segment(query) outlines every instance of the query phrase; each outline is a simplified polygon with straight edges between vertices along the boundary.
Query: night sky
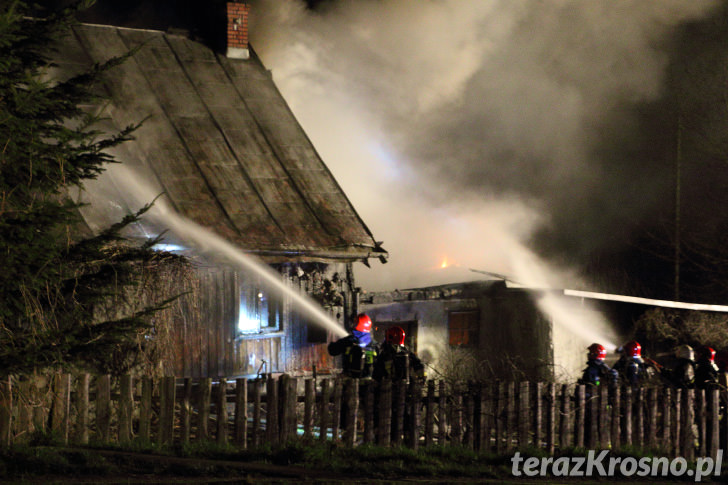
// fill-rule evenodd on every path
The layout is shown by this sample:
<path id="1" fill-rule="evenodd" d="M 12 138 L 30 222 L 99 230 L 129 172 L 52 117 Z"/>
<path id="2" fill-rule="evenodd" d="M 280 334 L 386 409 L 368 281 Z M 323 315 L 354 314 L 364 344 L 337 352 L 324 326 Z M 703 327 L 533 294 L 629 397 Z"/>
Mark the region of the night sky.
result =
<path id="1" fill-rule="evenodd" d="M 709 303 L 724 303 L 728 296 L 723 284 L 728 273 L 726 184 L 728 55 L 724 54 L 728 33 L 725 2 L 701 0 L 491 1 L 340 1 L 260 0 L 251 2 L 251 42 L 322 157 L 374 235 L 390 253 L 390 263 L 357 269 L 358 284 L 370 290 L 402 288 L 442 282 L 448 278 L 479 277 L 468 268 L 497 272 L 534 286 L 549 285 Z M 99 2 L 83 20 L 157 29 L 182 28 L 220 50 L 220 2 L 185 1 L 179 2 Z M 675 234 L 680 235 L 679 295 L 675 291 Z"/>

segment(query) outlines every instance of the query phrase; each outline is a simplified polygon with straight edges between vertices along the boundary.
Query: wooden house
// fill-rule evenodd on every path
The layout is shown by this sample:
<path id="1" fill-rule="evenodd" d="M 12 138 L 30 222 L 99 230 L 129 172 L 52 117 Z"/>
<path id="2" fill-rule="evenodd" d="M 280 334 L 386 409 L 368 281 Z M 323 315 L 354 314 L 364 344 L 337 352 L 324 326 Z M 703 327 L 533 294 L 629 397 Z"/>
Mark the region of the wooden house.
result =
<path id="1" fill-rule="evenodd" d="M 612 352 L 618 344 L 611 330 L 603 324 L 606 320 L 601 308 L 564 294 L 563 290 L 527 288 L 502 280 L 476 280 L 361 295 L 361 308 L 374 320 L 375 340 L 381 341 L 387 328 L 395 325 L 403 328 L 407 336 L 405 343 L 429 365 L 430 375 L 474 379 L 491 379 L 575 382 L 586 363 L 586 347 L 594 340 L 602 342 Z"/>
<path id="2" fill-rule="evenodd" d="M 247 4 L 227 2 L 227 49 L 216 49 L 182 34 L 109 25 L 80 24 L 62 40 L 54 57 L 59 66 L 50 74 L 60 79 L 138 47 L 139 51 L 108 73 L 101 88 L 109 103 L 90 107 L 108 118 L 102 127 L 112 132 L 144 120 L 133 139 L 113 152 L 124 170 L 113 167 L 79 196 L 90 204 L 82 213 L 91 231 L 103 227 L 149 202 L 150 195 L 164 193 L 163 202 L 179 217 L 275 270 L 283 285 L 310 296 L 342 327 L 356 309 L 357 291 L 353 276 L 353 265 L 374 259 L 385 262 L 387 254 L 362 221 L 289 108 L 264 65 L 247 42 Z M 195 264 L 195 294 L 177 316 L 170 337 L 173 358 L 165 372 L 181 376 L 238 376 L 265 373 L 325 371 L 335 365 L 324 349 L 333 332 L 312 323 L 287 294 L 270 292 L 257 274 L 190 245 L 184 235 L 171 230 L 164 242 L 185 249 Z M 168 228 L 162 218 L 135 225 L 132 237 L 154 237 Z"/>

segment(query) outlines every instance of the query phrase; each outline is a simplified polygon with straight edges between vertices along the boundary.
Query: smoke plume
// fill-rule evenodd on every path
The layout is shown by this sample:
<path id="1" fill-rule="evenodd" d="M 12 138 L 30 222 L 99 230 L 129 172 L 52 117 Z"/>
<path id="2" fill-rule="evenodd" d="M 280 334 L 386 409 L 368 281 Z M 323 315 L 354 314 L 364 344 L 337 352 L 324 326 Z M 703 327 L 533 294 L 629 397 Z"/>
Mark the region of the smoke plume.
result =
<path id="1" fill-rule="evenodd" d="M 259 0 L 251 3 L 251 44 L 267 67 L 322 157 L 374 235 L 390 253 L 390 263 L 357 270 L 358 283 L 369 291 L 419 286 L 434 269 L 447 265 L 487 270 L 524 278 L 522 256 L 536 250 L 533 235 L 573 256 L 573 262 L 607 245 L 622 244 L 628 237 L 629 226 L 646 217 L 668 188 L 670 175 L 664 166 L 664 147 L 644 147 L 634 140 L 635 107 L 661 96 L 667 59 L 666 44 L 677 25 L 709 14 L 718 2 L 710 0 L 551 0 L 412 0 L 328 1 L 312 9 L 299 0 Z M 554 284 L 573 284 L 561 273 Z"/>

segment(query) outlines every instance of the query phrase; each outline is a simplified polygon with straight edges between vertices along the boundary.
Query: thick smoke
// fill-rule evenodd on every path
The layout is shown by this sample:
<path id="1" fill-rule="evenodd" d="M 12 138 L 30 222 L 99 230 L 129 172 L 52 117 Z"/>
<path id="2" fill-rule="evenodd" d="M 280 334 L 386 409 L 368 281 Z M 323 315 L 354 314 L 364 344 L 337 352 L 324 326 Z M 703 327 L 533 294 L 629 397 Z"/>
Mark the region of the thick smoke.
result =
<path id="1" fill-rule="evenodd" d="M 636 120 L 630 107 L 656 100 L 662 92 L 667 56 L 664 45 L 679 24 L 708 14 L 718 2 L 673 0 L 501 0 L 396 0 L 325 2 L 316 10 L 307 9 L 303 1 L 261 0 L 253 3 L 250 40 L 325 161 L 372 232 L 390 253 L 390 264 L 358 271 L 358 284 L 369 290 L 402 288 L 432 283 L 425 278 L 444 263 L 530 278 L 522 269 L 536 231 L 547 234 L 577 259 L 605 245 L 622 243 L 630 224 L 641 219 L 668 189 L 669 175 L 661 158 L 666 147 L 646 148 L 631 146 Z M 576 284 L 563 278 L 553 284 Z"/>

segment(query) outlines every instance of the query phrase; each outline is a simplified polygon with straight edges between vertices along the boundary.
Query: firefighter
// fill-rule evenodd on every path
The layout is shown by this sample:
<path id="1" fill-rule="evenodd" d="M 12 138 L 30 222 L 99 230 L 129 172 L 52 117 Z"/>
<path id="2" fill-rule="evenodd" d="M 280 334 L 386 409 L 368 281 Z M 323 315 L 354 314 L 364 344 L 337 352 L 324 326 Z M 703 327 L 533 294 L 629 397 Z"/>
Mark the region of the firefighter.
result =
<path id="1" fill-rule="evenodd" d="M 371 333 L 372 321 L 368 315 L 362 313 L 357 316 L 351 334 L 336 341 L 329 343 L 328 348 L 329 354 L 333 356 L 343 355 L 343 373 L 349 377 L 360 378 L 371 377 L 372 372 L 377 353 L 377 348 L 375 342 L 373 342 Z"/>
<path id="2" fill-rule="evenodd" d="M 695 366 L 695 386 L 699 389 L 711 389 L 717 386 L 719 379 L 719 369 L 715 362 L 716 351 L 712 348 L 703 345 L 698 351 Z"/>
<path id="3" fill-rule="evenodd" d="M 374 368 L 372 377 L 376 380 L 388 379 L 397 380 L 414 378 L 424 382 L 425 374 L 425 370 L 424 365 L 414 352 L 410 350 L 404 345 L 405 339 L 405 332 L 401 327 L 395 326 L 387 329 L 385 336 L 385 342 L 381 345 Z"/>
<path id="4" fill-rule="evenodd" d="M 614 364 L 613 369 L 617 371 L 622 382 L 626 383 L 634 387 L 642 385 L 654 378 L 661 373 L 661 365 L 652 359 L 646 358 L 642 355 L 642 348 L 639 342 L 633 340 L 625 344 L 616 351 L 621 354 L 619 361 Z"/>
<path id="5" fill-rule="evenodd" d="M 695 384 L 695 374 L 696 366 L 694 358 L 694 350 L 690 345 L 685 344 L 678 346 L 675 350 L 675 356 L 677 360 L 673 368 L 670 373 L 671 382 L 677 387 L 686 388 L 693 388 Z"/>
<path id="6" fill-rule="evenodd" d="M 599 386 L 603 384 L 612 385 L 616 384 L 618 379 L 618 375 L 616 371 L 608 366 L 604 361 L 606 354 L 606 350 L 604 346 L 598 343 L 594 343 L 587 348 L 588 352 L 588 357 L 587 366 L 584 370 L 582 376 L 577 383 L 582 384 L 586 384 L 592 386 Z"/>

